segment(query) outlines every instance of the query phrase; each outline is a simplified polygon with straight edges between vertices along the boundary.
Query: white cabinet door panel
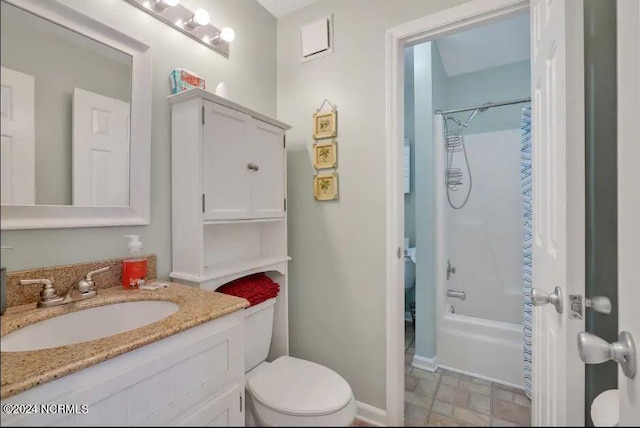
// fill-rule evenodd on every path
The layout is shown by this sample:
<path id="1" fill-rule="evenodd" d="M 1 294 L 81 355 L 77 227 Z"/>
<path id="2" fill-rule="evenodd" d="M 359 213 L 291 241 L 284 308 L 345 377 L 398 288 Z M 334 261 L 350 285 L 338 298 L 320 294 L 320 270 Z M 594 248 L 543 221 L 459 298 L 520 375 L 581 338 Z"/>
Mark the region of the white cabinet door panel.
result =
<path id="1" fill-rule="evenodd" d="M 257 166 L 257 170 L 252 171 L 253 178 L 252 189 L 252 209 L 254 217 L 261 218 L 284 217 L 284 212 L 285 176 L 284 155 L 284 131 L 280 128 L 252 118 L 251 136 L 252 142 L 251 160 Z"/>
<path id="2" fill-rule="evenodd" d="M 251 116 L 244 113 L 204 100 L 205 112 L 205 120 L 203 136 L 203 190 L 205 195 L 204 220 L 246 219 L 251 217 L 251 182 L 253 170 L 248 169 L 247 158 L 251 149 L 249 136 Z"/>

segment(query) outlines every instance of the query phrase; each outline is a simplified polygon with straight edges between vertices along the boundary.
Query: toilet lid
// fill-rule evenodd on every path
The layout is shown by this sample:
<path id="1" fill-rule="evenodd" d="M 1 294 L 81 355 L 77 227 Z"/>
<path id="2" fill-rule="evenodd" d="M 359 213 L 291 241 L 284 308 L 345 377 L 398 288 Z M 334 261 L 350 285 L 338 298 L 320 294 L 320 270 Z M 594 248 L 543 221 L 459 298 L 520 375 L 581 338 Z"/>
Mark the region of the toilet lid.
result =
<path id="1" fill-rule="evenodd" d="M 268 368 L 251 377 L 247 383 L 247 387 L 253 398 L 265 406 L 277 412 L 292 415 L 318 416 L 334 413 L 346 406 L 352 398 L 352 393 L 349 384 L 339 375 L 333 371 L 319 364 L 287 356 L 283 356 L 271 363 Z"/>

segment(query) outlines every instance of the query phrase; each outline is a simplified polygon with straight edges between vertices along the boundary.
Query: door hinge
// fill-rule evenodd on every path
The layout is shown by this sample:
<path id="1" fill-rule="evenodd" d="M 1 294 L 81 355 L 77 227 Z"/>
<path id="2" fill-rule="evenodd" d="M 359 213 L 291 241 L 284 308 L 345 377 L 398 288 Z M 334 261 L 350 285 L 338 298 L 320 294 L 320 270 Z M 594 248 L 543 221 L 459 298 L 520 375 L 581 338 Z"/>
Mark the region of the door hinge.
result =
<path id="1" fill-rule="evenodd" d="M 283 147 L 286 148 L 286 136 L 287 135 L 283 136 Z"/>
<path id="2" fill-rule="evenodd" d="M 288 210 L 287 209 L 287 201 L 285 197 L 284 202 L 284 211 Z"/>
<path id="3" fill-rule="evenodd" d="M 202 194 L 202 211 L 204 214 L 205 210 L 205 194 Z"/>
<path id="4" fill-rule="evenodd" d="M 202 123 L 204 126 L 205 122 L 205 107 L 203 104 L 202 109 L 202 114 L 201 112 L 202 118 Z"/>
<path id="5" fill-rule="evenodd" d="M 244 411 L 243 410 L 243 398 L 241 394 L 239 398 L 240 400 L 239 399 L 240 405 L 240 412 Z"/>
<path id="6" fill-rule="evenodd" d="M 397 257 L 398 259 L 402 258 L 402 251 L 401 247 L 398 247 L 397 250 Z"/>

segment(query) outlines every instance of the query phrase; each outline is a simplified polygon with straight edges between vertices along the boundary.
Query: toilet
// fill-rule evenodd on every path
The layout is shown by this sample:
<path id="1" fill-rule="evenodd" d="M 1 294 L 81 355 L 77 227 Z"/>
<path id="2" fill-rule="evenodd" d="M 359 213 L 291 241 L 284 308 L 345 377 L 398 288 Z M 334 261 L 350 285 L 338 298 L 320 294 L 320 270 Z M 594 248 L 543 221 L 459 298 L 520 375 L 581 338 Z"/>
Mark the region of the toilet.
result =
<path id="1" fill-rule="evenodd" d="M 266 361 L 272 337 L 275 297 L 245 310 L 245 426 L 348 426 L 353 422 L 356 412 L 355 398 L 349 385 L 339 374 L 319 364 L 287 356 L 280 357 L 270 363 Z"/>
<path id="2" fill-rule="evenodd" d="M 414 286 L 415 281 L 416 277 L 416 247 L 412 248 L 408 248 L 405 255 L 405 270 L 404 268 L 405 276 L 404 285 L 405 290 L 407 290 Z"/>

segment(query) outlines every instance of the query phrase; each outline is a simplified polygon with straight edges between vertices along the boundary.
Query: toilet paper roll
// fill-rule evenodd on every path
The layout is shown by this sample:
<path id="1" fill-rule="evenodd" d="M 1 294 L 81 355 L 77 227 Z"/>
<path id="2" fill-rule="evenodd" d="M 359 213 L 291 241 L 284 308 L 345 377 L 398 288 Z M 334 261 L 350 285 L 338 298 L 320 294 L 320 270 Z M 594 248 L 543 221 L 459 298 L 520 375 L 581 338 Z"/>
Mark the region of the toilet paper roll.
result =
<path id="1" fill-rule="evenodd" d="M 594 399 L 591 406 L 591 417 L 595 427 L 608 427 L 617 426 L 619 419 L 619 393 L 618 389 L 611 389 L 603 392 Z"/>

